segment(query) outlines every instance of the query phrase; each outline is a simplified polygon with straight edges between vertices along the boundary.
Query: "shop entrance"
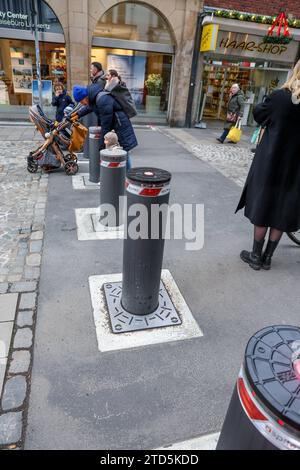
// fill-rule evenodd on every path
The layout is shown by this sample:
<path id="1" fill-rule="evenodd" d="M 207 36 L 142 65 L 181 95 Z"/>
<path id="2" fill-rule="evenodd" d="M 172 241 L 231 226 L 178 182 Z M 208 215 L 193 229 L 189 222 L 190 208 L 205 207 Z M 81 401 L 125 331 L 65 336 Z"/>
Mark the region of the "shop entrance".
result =
<path id="1" fill-rule="evenodd" d="M 130 90 L 136 104 L 139 119 L 149 122 L 149 118 L 154 119 L 158 122 L 165 122 L 168 118 L 169 107 L 172 79 L 172 74 L 174 51 L 174 41 L 169 27 L 164 19 L 155 11 L 148 6 L 133 2 L 124 2 L 113 7 L 105 13 L 98 23 L 94 33 L 91 60 L 100 62 L 105 70 L 113 69 L 117 70 L 122 79 Z"/>
<path id="2" fill-rule="evenodd" d="M 260 65 L 253 62 L 245 62 L 237 63 L 211 59 L 205 61 L 203 76 L 201 102 L 199 112 L 203 120 L 225 120 L 227 112 L 230 88 L 235 83 L 239 84 L 245 95 L 246 102 L 243 121 L 243 125 L 255 125 L 252 113 L 253 107 L 257 104 L 262 101 L 264 95 L 269 94 L 276 89 L 281 87 L 286 80 L 289 70 L 284 68 L 266 67 Z"/>

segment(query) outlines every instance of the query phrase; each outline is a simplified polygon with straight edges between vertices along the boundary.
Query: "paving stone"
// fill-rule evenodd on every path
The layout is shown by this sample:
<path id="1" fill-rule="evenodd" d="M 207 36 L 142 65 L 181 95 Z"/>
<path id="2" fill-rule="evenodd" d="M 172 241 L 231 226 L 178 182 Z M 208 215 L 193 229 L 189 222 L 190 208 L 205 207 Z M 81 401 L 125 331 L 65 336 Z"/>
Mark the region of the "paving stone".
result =
<path id="1" fill-rule="evenodd" d="M 39 254 L 30 254 L 32 255 L 28 255 L 26 259 L 26 264 L 31 267 L 39 267 L 41 263 L 41 255 Z"/>
<path id="2" fill-rule="evenodd" d="M 44 235 L 43 231 L 36 231 L 38 232 L 33 232 L 31 235 L 31 240 L 35 241 L 36 240 L 43 240 Z"/>
<path id="3" fill-rule="evenodd" d="M 32 345 L 33 337 L 32 330 L 29 328 L 19 328 L 16 333 L 14 341 L 14 349 L 29 349 Z"/>
<path id="4" fill-rule="evenodd" d="M 31 355 L 29 351 L 15 351 L 12 356 L 12 360 L 10 364 L 9 371 L 10 374 L 14 374 L 27 373 L 30 367 Z"/>
<path id="5" fill-rule="evenodd" d="M 31 309 L 35 308 L 37 295 L 36 293 L 23 293 L 21 296 L 20 304 L 19 305 L 19 309 L 22 310 Z"/>
<path id="6" fill-rule="evenodd" d="M 16 292 L 20 293 L 25 292 L 32 292 L 36 290 L 37 288 L 37 282 L 18 282 L 20 283 L 15 283 L 11 286 L 10 291 L 11 292 Z M 0 287 L 1 289 L 1 284 Z"/>
<path id="7" fill-rule="evenodd" d="M 32 268 L 26 267 L 25 270 L 25 279 L 28 280 L 35 280 L 39 279 L 40 275 L 40 268 Z"/>
<path id="8" fill-rule="evenodd" d="M 8 283 L 0 283 L 0 294 L 5 294 L 8 290 Z"/>
<path id="9" fill-rule="evenodd" d="M 23 412 L 15 412 L 13 413 L 8 413 L 0 415 L 0 445 L 7 445 L 16 443 L 20 441 L 22 437 L 22 418 Z"/>
<path id="10" fill-rule="evenodd" d="M 26 397 L 27 389 L 27 385 L 26 378 L 20 375 L 7 380 L 7 381 L 4 387 L 2 398 L 2 407 L 3 411 L 7 411 L 19 408 L 22 406 Z"/>
<path id="11" fill-rule="evenodd" d="M 6 368 L 7 364 L 7 359 L 0 359 L 0 398 L 2 394 L 2 389 L 5 377 Z"/>
<path id="12" fill-rule="evenodd" d="M 7 277 L 8 282 L 12 283 L 14 282 L 18 282 L 22 280 L 22 275 L 12 275 Z"/>
<path id="13" fill-rule="evenodd" d="M 14 321 L 16 312 L 16 308 L 18 299 L 18 294 L 2 294 L 4 295 L 0 295 L 0 322 L 7 322 Z"/>
<path id="14" fill-rule="evenodd" d="M 30 252 L 33 253 L 40 253 L 42 250 L 42 241 L 34 241 L 30 243 Z"/>
<path id="15" fill-rule="evenodd" d="M 26 311 L 22 312 L 19 312 L 17 318 L 17 323 L 18 327 L 22 328 L 25 326 L 32 326 L 33 324 L 33 320 L 34 312 L 32 311 Z"/>

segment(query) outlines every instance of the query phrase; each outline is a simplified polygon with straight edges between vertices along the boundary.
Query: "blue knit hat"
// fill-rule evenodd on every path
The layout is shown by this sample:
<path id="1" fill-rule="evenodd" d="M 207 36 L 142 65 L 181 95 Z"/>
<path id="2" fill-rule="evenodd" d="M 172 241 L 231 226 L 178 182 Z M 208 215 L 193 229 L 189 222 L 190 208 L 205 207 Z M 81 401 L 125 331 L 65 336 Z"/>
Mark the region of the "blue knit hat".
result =
<path id="1" fill-rule="evenodd" d="M 88 91 L 87 87 L 76 85 L 73 88 L 73 96 L 76 102 L 80 102 L 81 101 L 88 96 Z"/>

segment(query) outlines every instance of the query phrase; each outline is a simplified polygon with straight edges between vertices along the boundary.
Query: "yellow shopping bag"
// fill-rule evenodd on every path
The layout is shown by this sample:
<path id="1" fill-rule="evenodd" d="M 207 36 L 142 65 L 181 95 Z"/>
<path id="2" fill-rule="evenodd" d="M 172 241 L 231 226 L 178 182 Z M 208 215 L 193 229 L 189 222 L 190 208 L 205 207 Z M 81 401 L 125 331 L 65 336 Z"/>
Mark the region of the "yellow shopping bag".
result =
<path id="1" fill-rule="evenodd" d="M 241 120 L 239 120 L 234 127 L 231 128 L 227 137 L 228 139 L 229 140 L 235 143 L 239 142 L 241 138 L 242 134 L 241 125 Z"/>

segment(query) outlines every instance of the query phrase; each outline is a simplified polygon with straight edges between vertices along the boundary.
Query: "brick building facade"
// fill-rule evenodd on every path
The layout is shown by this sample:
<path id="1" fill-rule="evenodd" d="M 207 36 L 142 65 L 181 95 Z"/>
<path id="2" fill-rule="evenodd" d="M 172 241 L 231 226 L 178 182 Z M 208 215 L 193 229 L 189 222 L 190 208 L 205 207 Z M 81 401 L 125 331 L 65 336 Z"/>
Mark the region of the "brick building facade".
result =
<path id="1" fill-rule="evenodd" d="M 259 13 L 263 15 L 267 15 L 271 16 L 279 14 L 281 8 L 283 8 L 287 15 L 292 15 L 293 17 L 300 18 L 300 0 L 285 0 L 284 2 L 281 0 L 274 0 L 271 2 L 262 2 L 262 0 L 247 0 L 243 1 L 239 0 L 207 0 L 204 2 L 205 6 L 223 9 L 237 10 L 238 11 L 253 13 Z"/>

